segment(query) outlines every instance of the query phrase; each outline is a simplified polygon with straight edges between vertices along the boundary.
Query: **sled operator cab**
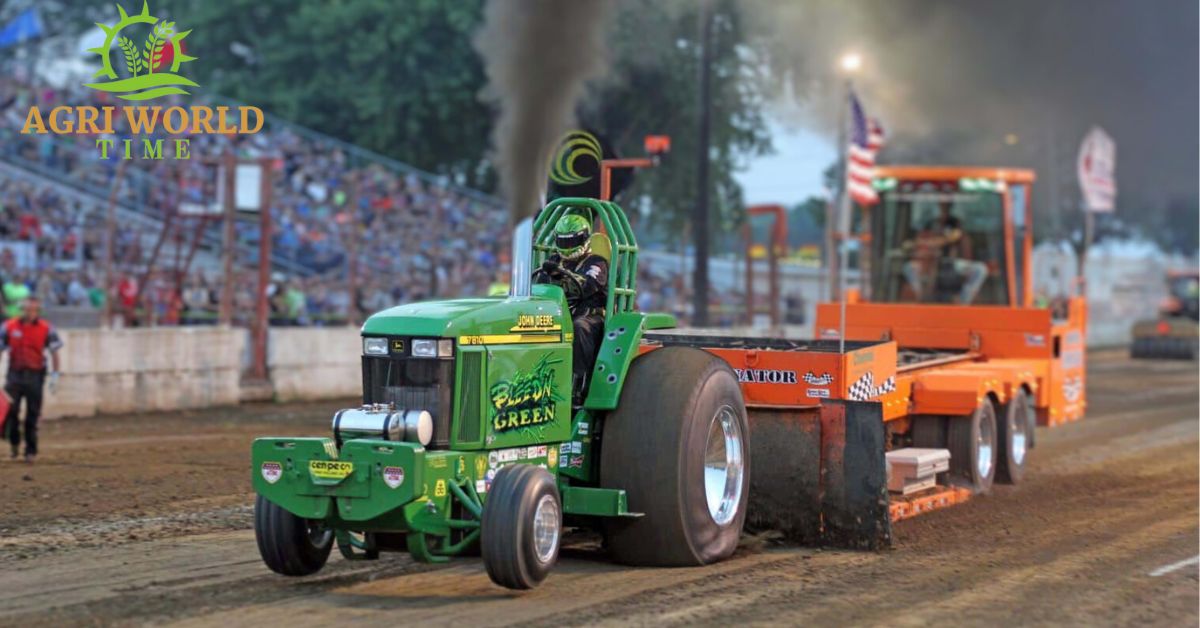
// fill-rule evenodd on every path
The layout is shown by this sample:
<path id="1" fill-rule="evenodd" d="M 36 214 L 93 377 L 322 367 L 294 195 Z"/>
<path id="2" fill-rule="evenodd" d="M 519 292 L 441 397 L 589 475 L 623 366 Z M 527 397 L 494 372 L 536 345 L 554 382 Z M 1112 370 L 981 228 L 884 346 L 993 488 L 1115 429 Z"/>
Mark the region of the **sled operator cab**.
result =
<path id="1" fill-rule="evenodd" d="M 879 168 L 875 184 L 881 203 L 865 212 L 868 247 L 863 269 L 869 269 L 870 281 L 864 292 L 871 301 L 887 303 L 949 303 L 967 305 L 1028 306 L 1032 304 L 1031 265 L 1032 242 L 1030 189 L 1035 177 L 1032 171 L 1017 169 L 901 166 Z"/>

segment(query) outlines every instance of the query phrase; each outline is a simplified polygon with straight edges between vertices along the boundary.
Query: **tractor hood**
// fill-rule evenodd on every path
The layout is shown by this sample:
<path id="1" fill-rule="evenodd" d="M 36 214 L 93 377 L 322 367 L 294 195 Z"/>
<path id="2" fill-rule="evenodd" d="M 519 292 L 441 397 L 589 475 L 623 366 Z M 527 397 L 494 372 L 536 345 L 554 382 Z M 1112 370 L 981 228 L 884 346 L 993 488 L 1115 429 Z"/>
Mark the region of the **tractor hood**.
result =
<path id="1" fill-rule="evenodd" d="M 493 297 L 419 302 L 397 306 L 377 313 L 368 318 L 362 328 L 362 335 L 390 335 L 458 338 L 464 336 L 562 331 L 566 310 L 561 288 L 549 285 L 538 285 L 533 287 L 533 296 L 528 298 Z M 566 330 L 571 324 L 566 320 Z"/>

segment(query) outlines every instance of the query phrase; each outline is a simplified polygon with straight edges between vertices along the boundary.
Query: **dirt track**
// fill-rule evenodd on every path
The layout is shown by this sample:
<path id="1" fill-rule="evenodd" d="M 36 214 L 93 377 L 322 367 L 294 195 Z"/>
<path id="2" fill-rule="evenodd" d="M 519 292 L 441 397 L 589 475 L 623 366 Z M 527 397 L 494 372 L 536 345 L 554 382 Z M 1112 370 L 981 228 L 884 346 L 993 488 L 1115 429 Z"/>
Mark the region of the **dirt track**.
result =
<path id="1" fill-rule="evenodd" d="M 777 623 L 832 624 L 1108 624 L 1197 625 L 1200 581 L 1195 563 L 1156 576 L 1150 572 L 1197 556 L 1200 509 L 1198 377 L 1195 363 L 1132 363 L 1115 353 L 1090 355 L 1089 418 L 1076 424 L 1040 432 L 1025 484 L 1001 488 L 965 505 L 896 524 L 896 549 L 879 553 L 748 547 L 731 561 L 701 569 L 629 569 L 610 564 L 587 542 L 569 548 L 548 581 L 537 591 L 518 595 L 491 586 L 478 559 L 460 559 L 445 566 L 418 565 L 394 554 L 375 562 L 351 563 L 335 557 L 319 576 L 290 581 L 269 573 L 258 558 L 250 525 L 249 438 L 271 433 L 324 435 L 335 404 L 255 407 L 184 414 L 48 422 L 43 430 L 44 456 L 36 465 L 0 462 L 0 625 L 124 624 L 181 622 L 187 624 L 325 626 L 349 622 L 367 624 L 609 624 Z"/>

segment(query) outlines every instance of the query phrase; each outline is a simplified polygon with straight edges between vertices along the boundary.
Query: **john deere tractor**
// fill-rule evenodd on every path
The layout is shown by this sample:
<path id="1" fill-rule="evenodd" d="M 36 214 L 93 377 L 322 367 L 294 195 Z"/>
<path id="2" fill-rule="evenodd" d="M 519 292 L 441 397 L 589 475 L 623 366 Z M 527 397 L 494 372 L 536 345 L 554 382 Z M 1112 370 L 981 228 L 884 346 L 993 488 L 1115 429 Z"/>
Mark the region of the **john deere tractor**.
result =
<path id="1" fill-rule="evenodd" d="M 627 565 L 696 566 L 727 558 L 735 549 L 746 513 L 750 469 L 747 415 L 738 381 L 728 364 L 701 349 L 683 346 L 639 351 L 643 331 L 674 327 L 672 315 L 636 312 L 637 244 L 625 214 L 614 202 L 561 197 L 516 230 L 510 295 L 406 304 L 372 315 L 362 327 L 363 405 L 335 413 L 329 438 L 269 437 L 256 439 L 252 449 L 256 539 L 263 561 L 276 573 L 298 577 L 321 570 L 335 545 L 347 560 L 374 559 L 383 551 L 406 551 L 419 561 L 438 562 L 478 551 L 493 582 L 515 590 L 539 585 L 556 562 L 564 525 L 599 529 L 612 558 Z M 531 283 L 530 274 L 552 250 L 555 222 L 568 212 L 591 216 L 600 228 L 592 236 L 592 250 L 610 261 L 604 336 L 582 405 L 572 406 L 572 322 L 562 288 Z"/>

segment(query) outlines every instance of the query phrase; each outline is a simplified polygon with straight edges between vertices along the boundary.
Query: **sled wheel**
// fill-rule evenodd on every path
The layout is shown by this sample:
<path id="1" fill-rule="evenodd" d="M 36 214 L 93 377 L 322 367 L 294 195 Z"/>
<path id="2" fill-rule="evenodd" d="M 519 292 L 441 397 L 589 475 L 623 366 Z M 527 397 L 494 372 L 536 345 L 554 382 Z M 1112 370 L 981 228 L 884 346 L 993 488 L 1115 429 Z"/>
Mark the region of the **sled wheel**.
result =
<path id="1" fill-rule="evenodd" d="M 998 446 L 998 434 L 995 409 L 990 399 L 985 399 L 971 415 L 948 418 L 948 448 L 951 454 L 950 467 L 950 475 L 953 482 L 969 488 L 976 493 L 983 493 L 990 490 L 996 473 Z"/>
<path id="2" fill-rule="evenodd" d="M 1036 421 L 1035 414 L 1031 399 L 1024 389 L 1018 389 L 1003 409 L 1003 420 L 997 420 L 999 431 L 996 480 L 1005 484 L 1017 484 L 1022 480 L 1029 451 L 1032 446 L 1031 430 Z"/>

